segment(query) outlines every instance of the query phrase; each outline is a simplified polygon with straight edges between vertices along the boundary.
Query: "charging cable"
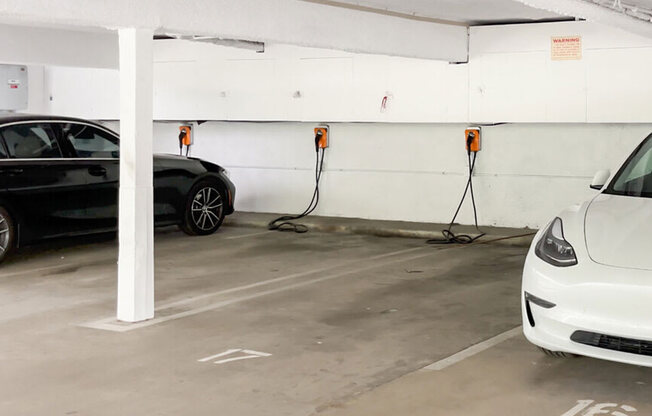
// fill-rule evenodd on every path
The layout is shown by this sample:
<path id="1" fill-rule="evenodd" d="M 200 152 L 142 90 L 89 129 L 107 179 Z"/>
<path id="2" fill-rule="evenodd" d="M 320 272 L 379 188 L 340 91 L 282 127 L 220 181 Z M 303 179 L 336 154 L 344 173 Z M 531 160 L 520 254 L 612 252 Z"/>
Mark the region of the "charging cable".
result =
<path id="1" fill-rule="evenodd" d="M 307 208 L 301 214 L 295 215 L 288 215 L 279 217 L 269 223 L 268 230 L 291 231 L 298 233 L 306 233 L 309 229 L 304 225 L 291 222 L 305 217 L 312 213 L 316 208 L 319 202 L 319 183 L 322 175 L 324 158 L 325 148 L 320 148 L 319 144 L 320 140 L 323 135 L 322 131 L 317 131 L 315 138 L 315 150 L 316 154 L 315 169 L 315 186 L 311 200 Z"/>
<path id="2" fill-rule="evenodd" d="M 468 173 L 468 178 L 463 195 L 452 219 L 448 226 L 448 228 L 442 231 L 443 239 L 433 239 L 427 240 L 426 244 L 471 244 L 486 234 L 480 230 L 478 225 L 477 212 L 473 188 L 473 176 L 477 155 L 477 151 L 471 151 L 471 145 L 475 138 L 475 134 L 472 132 L 467 135 L 467 153 L 469 170 Z M 469 191 L 470 193 L 473 209 L 475 227 L 479 234 L 474 237 L 467 234 L 456 234 L 451 230 Z"/>

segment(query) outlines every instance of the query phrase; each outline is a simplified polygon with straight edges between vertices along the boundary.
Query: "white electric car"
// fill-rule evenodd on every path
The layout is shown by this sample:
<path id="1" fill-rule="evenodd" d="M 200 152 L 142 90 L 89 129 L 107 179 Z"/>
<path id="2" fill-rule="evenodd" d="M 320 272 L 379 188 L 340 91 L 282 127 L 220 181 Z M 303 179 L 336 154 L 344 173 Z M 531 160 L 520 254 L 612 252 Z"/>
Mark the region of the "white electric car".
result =
<path id="1" fill-rule="evenodd" d="M 590 187 L 601 191 L 591 201 L 564 210 L 535 236 L 524 266 L 522 289 L 522 309 L 524 333 L 528 340 L 553 356 L 581 355 L 639 365 L 652 366 L 652 134 L 641 143 L 613 177 L 606 171 L 597 172 Z"/>

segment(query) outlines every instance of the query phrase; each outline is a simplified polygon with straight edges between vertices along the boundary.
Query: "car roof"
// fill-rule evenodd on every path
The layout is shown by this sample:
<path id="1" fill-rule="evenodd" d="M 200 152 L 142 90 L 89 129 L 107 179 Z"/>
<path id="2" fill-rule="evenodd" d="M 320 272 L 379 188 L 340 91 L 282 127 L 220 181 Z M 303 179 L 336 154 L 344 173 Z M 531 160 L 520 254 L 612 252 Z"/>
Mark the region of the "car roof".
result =
<path id="1" fill-rule="evenodd" d="M 101 125 L 96 122 L 91 121 L 78 118 L 62 116 L 44 115 L 33 114 L 11 113 L 7 113 L 3 114 L 0 114 L 0 125 L 11 123 L 27 121 L 59 121 L 76 122 L 90 124 L 106 129 L 106 127 Z"/>

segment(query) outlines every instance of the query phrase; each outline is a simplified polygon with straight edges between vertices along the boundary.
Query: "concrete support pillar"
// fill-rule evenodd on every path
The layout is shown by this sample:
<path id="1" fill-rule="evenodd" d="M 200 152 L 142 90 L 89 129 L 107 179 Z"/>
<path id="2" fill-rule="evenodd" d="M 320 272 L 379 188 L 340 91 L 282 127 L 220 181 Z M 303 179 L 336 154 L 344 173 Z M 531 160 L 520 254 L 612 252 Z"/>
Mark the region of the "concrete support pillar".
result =
<path id="1" fill-rule="evenodd" d="M 120 175 L 119 198 L 119 241 L 117 319 L 121 321 L 134 322 L 150 319 L 154 316 L 154 273 L 153 250 L 153 153 L 152 149 L 153 133 L 153 58 L 152 54 L 153 30 L 128 28 L 119 30 L 120 100 Z"/>

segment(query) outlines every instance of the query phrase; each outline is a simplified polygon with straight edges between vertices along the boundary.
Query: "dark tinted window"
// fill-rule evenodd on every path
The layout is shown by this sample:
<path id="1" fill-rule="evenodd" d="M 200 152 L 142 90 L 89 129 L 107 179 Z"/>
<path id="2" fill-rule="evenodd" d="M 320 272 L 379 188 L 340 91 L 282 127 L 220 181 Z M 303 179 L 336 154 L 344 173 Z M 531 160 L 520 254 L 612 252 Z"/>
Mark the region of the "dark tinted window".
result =
<path id="1" fill-rule="evenodd" d="M 63 136 L 71 143 L 76 152 L 78 157 L 83 158 L 119 158 L 119 146 L 116 138 L 108 133 L 94 127 L 88 125 L 68 123 L 62 125 Z"/>
<path id="2" fill-rule="evenodd" d="M 0 159 L 3 159 L 8 157 L 6 153 L 6 151 L 3 145 L 0 142 Z"/>
<path id="3" fill-rule="evenodd" d="M 49 125 L 45 124 L 18 124 L 2 129 L 2 135 L 4 138 L 10 157 L 24 159 L 51 158 L 62 158 L 61 151 Z"/>
<path id="4" fill-rule="evenodd" d="M 640 197 L 652 197 L 652 134 L 640 145 L 624 165 L 618 173 L 615 178 L 605 192 L 613 194 Z"/>

